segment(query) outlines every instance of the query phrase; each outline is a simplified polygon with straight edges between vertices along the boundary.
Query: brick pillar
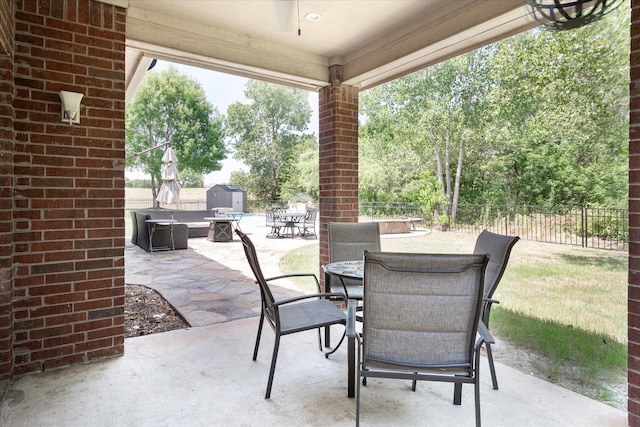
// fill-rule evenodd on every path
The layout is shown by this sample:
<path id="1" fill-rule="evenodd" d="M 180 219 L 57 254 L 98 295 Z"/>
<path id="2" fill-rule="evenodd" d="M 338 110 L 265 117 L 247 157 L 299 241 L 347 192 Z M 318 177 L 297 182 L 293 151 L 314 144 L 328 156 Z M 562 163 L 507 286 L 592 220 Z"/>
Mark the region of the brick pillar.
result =
<path id="1" fill-rule="evenodd" d="M 13 75 L 14 63 L 13 41 L 14 31 L 14 1 L 5 1 L 0 3 L 0 97 L 2 101 L 0 105 L 0 401 L 2 401 L 4 394 L 12 376 L 13 352 L 13 297 L 14 289 L 13 266 L 13 144 L 14 136 L 13 123 L 14 111 L 13 107 L 14 93 Z"/>
<path id="2" fill-rule="evenodd" d="M 327 222 L 358 222 L 358 89 L 354 87 L 339 85 L 339 74 L 341 70 L 338 66 L 332 66 L 333 84 L 322 89 L 319 94 L 319 205 L 319 258 L 320 266 L 329 262 Z M 324 275 L 320 274 L 323 290 L 324 288 Z"/>
<path id="3" fill-rule="evenodd" d="M 93 0 L 16 1 L 15 74 L 14 209 L 14 226 L 13 230 L 15 275 L 14 284 L 14 375 L 54 368 L 122 354 L 124 350 L 124 184 L 125 38 L 126 9 Z M 61 123 L 60 90 L 83 93 L 79 124 Z"/>
<path id="4" fill-rule="evenodd" d="M 640 426 L 640 42 L 640 0 L 632 0 L 631 27 L 630 81 L 629 174 L 629 248 L 628 297 L 628 420 L 630 426 Z"/>

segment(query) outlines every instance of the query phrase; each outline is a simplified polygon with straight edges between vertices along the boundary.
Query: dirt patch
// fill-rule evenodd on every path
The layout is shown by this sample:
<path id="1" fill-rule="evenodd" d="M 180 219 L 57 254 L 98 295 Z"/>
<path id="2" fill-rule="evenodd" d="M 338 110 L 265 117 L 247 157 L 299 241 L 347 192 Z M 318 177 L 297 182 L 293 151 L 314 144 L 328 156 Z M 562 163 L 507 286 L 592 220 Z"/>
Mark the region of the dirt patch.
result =
<path id="1" fill-rule="evenodd" d="M 526 374 L 531 375 L 596 400 L 623 411 L 627 411 L 627 379 L 624 372 L 617 375 L 602 375 L 594 380 L 584 381 L 579 373 L 570 371 L 576 368 L 565 365 L 559 366 L 551 360 L 542 355 L 519 348 L 507 340 L 500 339 L 494 335 L 496 342 L 492 347 L 494 360 Z M 488 365 L 484 364 L 481 369 L 489 370 Z M 498 372 L 497 379 L 500 386 L 500 376 Z"/>
<path id="2" fill-rule="evenodd" d="M 164 298 L 156 291 L 147 287 L 138 285 L 125 285 L 125 338 L 128 338 L 188 328 L 191 327 Z"/>

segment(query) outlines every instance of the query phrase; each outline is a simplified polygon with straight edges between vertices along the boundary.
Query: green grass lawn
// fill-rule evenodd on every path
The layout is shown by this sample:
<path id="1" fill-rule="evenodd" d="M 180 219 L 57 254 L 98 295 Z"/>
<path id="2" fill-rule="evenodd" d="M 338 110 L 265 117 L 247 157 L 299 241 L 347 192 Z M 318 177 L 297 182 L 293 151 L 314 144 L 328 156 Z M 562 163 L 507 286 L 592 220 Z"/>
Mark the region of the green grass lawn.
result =
<path id="1" fill-rule="evenodd" d="M 564 245 L 519 241 L 514 247 L 506 272 L 494 296 L 501 303 L 493 308 L 490 329 L 496 336 L 517 348 L 539 356 L 535 375 L 623 409 L 627 401 L 620 394 L 620 383 L 626 382 L 627 290 L 627 253 L 587 249 Z M 423 236 L 400 238 L 383 238 L 381 243 L 383 251 L 451 253 L 472 252 L 476 236 L 449 232 L 435 232 Z M 286 272 L 319 272 L 318 247 L 316 243 L 287 253 L 281 260 L 281 271 Z"/>

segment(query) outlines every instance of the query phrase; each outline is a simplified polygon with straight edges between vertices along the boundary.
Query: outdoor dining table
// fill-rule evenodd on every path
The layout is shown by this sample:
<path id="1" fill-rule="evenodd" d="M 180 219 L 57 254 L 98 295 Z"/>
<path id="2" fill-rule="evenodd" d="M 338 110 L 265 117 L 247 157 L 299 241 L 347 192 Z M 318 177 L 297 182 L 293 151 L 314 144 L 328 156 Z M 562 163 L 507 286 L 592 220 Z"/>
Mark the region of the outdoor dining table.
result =
<path id="1" fill-rule="evenodd" d="M 274 212 L 274 221 L 281 222 L 285 224 L 285 230 L 290 228 L 290 234 L 284 234 L 280 237 L 289 237 L 294 238 L 295 234 L 294 230 L 298 223 L 299 224 L 300 220 L 304 218 L 305 213 L 301 212 Z"/>
<path id="2" fill-rule="evenodd" d="M 333 276 L 337 277 L 342 281 L 343 278 L 362 280 L 364 271 L 364 260 L 350 260 L 348 261 L 340 261 L 327 264 L 323 266 L 325 274 L 325 288 L 326 292 L 331 292 L 330 284 L 331 282 L 330 277 Z M 355 397 L 356 366 L 355 349 L 355 338 L 347 337 L 348 381 L 348 397 Z M 330 332 L 328 326 L 325 330 L 325 346 L 330 347 Z M 355 300 L 358 298 L 350 298 Z"/>

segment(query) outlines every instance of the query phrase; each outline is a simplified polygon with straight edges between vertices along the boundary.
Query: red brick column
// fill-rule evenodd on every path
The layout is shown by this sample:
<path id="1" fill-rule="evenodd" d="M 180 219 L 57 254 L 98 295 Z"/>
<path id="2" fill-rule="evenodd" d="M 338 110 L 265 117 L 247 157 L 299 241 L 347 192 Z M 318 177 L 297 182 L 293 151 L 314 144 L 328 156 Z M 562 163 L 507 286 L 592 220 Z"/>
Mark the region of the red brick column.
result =
<path id="1" fill-rule="evenodd" d="M 327 222 L 358 222 L 358 90 L 354 87 L 335 84 L 321 89 L 319 96 L 319 201 L 320 205 L 319 216 L 319 258 L 320 266 L 329 262 L 327 226 Z M 322 285 L 324 289 L 324 275 L 320 274 Z"/>
<path id="2" fill-rule="evenodd" d="M 640 0 L 632 0 L 631 29 L 630 84 L 629 173 L 629 253 L 628 294 L 628 418 L 630 426 L 640 426 Z"/>
<path id="3" fill-rule="evenodd" d="M 13 266 L 13 142 L 14 138 L 13 123 L 14 111 L 13 107 L 14 95 L 13 73 L 14 65 L 13 39 L 14 27 L 14 2 L 10 1 L 0 2 L 0 97 L 2 101 L 0 105 L 0 401 L 11 378 L 13 358 L 13 295 L 14 289 Z"/>
<path id="4" fill-rule="evenodd" d="M 124 212 L 125 9 L 92 0 L 31 1 L 16 1 L 15 141 L 14 162 L 15 185 L 14 200 L 14 262 L 15 266 L 14 313 L 14 374 L 39 371 L 121 354 L 124 350 Z M 84 94 L 79 124 L 71 126 L 61 121 L 60 89 Z"/>

